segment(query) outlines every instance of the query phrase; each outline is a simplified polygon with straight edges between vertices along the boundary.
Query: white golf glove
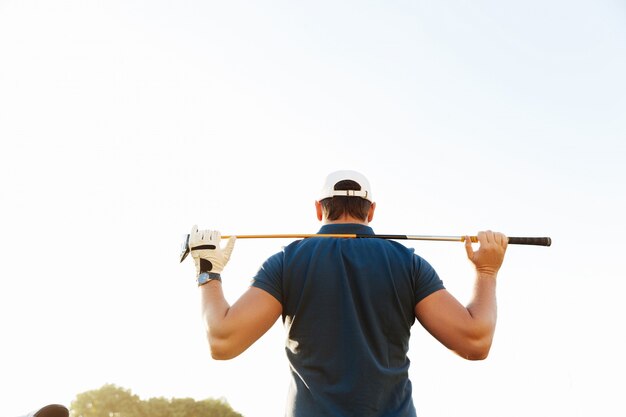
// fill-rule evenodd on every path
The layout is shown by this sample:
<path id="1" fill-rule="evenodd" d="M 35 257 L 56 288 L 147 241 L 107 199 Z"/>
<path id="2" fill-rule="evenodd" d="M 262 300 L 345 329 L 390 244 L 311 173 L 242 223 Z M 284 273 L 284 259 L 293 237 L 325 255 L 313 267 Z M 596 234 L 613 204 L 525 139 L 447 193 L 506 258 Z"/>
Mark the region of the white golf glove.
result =
<path id="1" fill-rule="evenodd" d="M 213 279 L 221 280 L 220 274 L 229 260 L 237 237 L 230 237 L 225 247 L 221 248 L 221 232 L 214 230 L 199 230 L 195 224 L 190 232 L 189 244 L 190 252 L 194 260 L 196 268 L 196 276 L 198 281 L 198 285 L 202 285 Z"/>

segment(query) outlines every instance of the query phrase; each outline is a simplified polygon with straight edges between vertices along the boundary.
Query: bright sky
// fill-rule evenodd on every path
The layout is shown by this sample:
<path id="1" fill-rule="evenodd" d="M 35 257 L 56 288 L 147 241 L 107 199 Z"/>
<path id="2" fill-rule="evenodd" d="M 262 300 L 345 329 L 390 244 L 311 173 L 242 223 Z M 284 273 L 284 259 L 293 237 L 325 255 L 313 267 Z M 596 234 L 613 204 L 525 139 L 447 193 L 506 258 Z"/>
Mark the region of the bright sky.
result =
<path id="1" fill-rule="evenodd" d="M 451 354 L 416 324 L 411 345 L 411 372 L 418 414 L 425 416 L 624 416 L 623 379 L 626 372 L 624 318 L 626 207 L 626 6 L 620 1 L 433 2 L 333 1 L 302 2 L 180 1 L 0 0 L 0 177 L 1 191 L 0 392 L 3 416 L 17 416 L 51 402 L 69 405 L 77 394 L 112 382 L 142 397 L 223 397 L 246 417 L 282 415 L 288 376 L 280 321 L 254 347 L 230 362 L 212 361 L 204 337 L 192 262 L 177 263 L 181 239 L 194 223 L 226 234 L 313 233 L 319 228 L 312 203 L 326 173 L 338 169 L 357 169 L 368 175 L 379 207 L 372 225 L 377 233 L 459 235 L 489 228 L 514 236 L 552 236 L 552 248 L 511 246 L 499 278 L 499 323 L 490 357 L 484 362 L 466 362 Z M 465 303 L 469 298 L 473 273 L 460 243 L 410 242 L 438 271 L 449 290 Z M 239 241 L 222 278 L 230 302 L 243 292 L 262 261 L 289 241 Z"/>

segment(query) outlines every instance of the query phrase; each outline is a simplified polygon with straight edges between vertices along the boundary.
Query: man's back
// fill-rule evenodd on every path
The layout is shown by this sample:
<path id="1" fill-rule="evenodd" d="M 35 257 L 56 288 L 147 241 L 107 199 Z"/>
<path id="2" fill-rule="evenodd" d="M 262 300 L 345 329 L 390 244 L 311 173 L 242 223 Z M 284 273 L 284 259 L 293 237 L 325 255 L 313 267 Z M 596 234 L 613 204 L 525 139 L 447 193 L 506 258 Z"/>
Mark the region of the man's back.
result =
<path id="1" fill-rule="evenodd" d="M 291 244 L 267 261 L 256 276 L 253 285 L 268 292 L 281 302 L 287 335 L 286 350 L 292 369 L 293 382 L 290 391 L 288 415 L 299 416 L 415 416 L 408 376 L 409 361 L 406 356 L 411 327 L 415 320 L 414 307 L 419 300 L 444 287 L 435 272 L 423 259 L 414 255 L 413 251 L 397 243 L 380 239 L 311 238 Z M 322 227 L 319 233 L 348 233 L 373 234 L 371 227 L 355 224 L 329 224 Z"/>

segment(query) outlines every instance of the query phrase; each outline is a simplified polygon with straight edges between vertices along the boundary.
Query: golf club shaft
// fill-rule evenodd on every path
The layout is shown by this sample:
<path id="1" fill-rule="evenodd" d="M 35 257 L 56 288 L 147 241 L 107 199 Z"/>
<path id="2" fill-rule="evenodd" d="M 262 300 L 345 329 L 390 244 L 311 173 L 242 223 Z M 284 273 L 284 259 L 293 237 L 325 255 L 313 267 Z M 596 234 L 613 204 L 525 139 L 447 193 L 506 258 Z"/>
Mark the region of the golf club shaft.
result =
<path id="1" fill-rule="evenodd" d="M 258 234 L 256 235 L 232 235 L 239 239 L 295 239 L 318 238 L 374 238 L 394 240 L 414 240 L 437 241 L 448 241 L 465 242 L 466 236 L 436 236 L 414 235 L 396 235 L 342 234 Z M 551 237 L 508 237 L 508 244 L 547 246 L 551 245 Z M 182 246 L 180 256 L 180 263 L 186 258 L 190 252 L 189 241 L 191 235 L 187 234 Z M 477 236 L 469 236 L 471 242 L 478 242 Z M 222 239 L 230 238 L 231 235 L 223 235 Z"/>
<path id="2" fill-rule="evenodd" d="M 448 241 L 465 242 L 465 236 L 440 236 L 418 235 L 385 235 L 377 234 L 373 235 L 365 234 L 260 234 L 256 235 L 233 235 L 239 239 L 273 239 L 280 238 L 293 239 L 316 238 L 374 238 L 396 240 L 413 240 L 436 241 Z M 508 244 L 547 246 L 551 245 L 551 237 L 508 237 Z M 470 236 L 471 242 L 478 242 L 477 236 Z M 230 235 L 223 235 L 222 239 L 230 238 Z"/>

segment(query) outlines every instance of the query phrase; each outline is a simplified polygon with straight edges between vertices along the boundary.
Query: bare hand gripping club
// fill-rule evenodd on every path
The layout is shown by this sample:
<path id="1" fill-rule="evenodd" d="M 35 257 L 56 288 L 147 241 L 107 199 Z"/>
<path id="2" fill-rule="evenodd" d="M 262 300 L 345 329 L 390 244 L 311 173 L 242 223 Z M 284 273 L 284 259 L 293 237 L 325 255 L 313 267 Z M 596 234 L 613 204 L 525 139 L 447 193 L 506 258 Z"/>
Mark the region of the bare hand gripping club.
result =
<path id="1" fill-rule="evenodd" d="M 394 240 L 414 240 L 437 241 L 444 241 L 465 242 L 465 236 L 436 236 L 414 235 L 381 235 L 377 234 L 373 235 L 363 234 L 265 234 L 261 235 L 236 235 L 237 239 L 256 239 L 279 238 L 299 239 L 310 238 L 374 238 Z M 508 244 L 544 246 L 551 246 L 551 237 L 508 237 Z M 187 234 L 181 247 L 180 263 L 190 254 L 189 241 L 190 235 Z M 477 236 L 470 236 L 471 242 L 478 242 Z M 225 235 L 220 238 L 226 239 L 232 236 Z"/>

